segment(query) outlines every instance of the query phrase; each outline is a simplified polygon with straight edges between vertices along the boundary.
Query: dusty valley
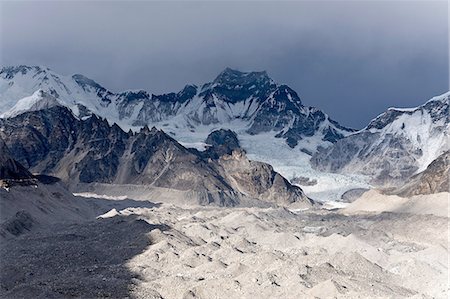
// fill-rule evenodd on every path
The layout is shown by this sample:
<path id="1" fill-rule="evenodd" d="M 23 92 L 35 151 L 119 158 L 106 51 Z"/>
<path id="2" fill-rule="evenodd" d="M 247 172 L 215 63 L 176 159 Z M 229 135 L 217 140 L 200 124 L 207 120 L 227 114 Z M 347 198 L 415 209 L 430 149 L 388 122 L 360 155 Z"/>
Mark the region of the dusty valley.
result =
<path id="1" fill-rule="evenodd" d="M 96 219 L 90 215 L 67 222 L 59 220 L 33 229 L 17 237 L 4 239 L 1 243 L 2 269 L 1 280 L 2 298 L 271 298 L 445 298 L 448 291 L 448 192 L 401 200 L 370 191 L 343 209 L 329 210 L 324 208 L 294 209 L 277 207 L 261 208 L 235 208 L 190 206 L 173 203 L 152 203 L 148 201 L 108 197 L 99 198 L 73 197 L 84 206 L 89 206 L 101 216 Z M 9 193 L 24 194 L 26 187 L 17 187 Z M 0 194 L 4 195 L 7 191 L 3 189 Z"/>

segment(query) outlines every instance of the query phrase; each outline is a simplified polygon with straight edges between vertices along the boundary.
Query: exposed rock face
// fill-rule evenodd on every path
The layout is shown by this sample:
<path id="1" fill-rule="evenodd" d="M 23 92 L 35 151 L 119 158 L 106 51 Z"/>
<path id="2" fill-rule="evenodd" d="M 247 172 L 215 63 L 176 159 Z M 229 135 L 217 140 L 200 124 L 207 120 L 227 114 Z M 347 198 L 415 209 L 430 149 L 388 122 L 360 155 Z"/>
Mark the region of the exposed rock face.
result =
<path id="1" fill-rule="evenodd" d="M 78 184 L 101 183 L 130 184 L 141 184 L 186 191 L 189 197 L 203 204 L 212 204 L 231 206 L 238 204 L 241 198 L 246 196 L 271 202 L 282 202 L 281 198 L 286 198 L 285 203 L 305 200 L 306 198 L 300 188 L 293 188 L 267 165 L 263 167 L 268 174 L 264 176 L 247 177 L 247 184 L 255 184 L 255 188 L 264 188 L 255 192 L 243 192 L 234 185 L 234 180 L 228 174 L 225 168 L 216 160 L 205 158 L 204 154 L 187 149 L 163 132 L 154 128 L 145 127 L 138 133 L 126 133 L 116 125 L 110 126 L 106 120 L 101 119 L 94 115 L 83 121 L 78 119 L 65 107 L 57 106 L 47 109 L 21 114 L 14 118 L 0 120 L 0 135 L 12 150 L 15 159 L 33 171 L 58 176 L 74 190 Z M 219 144 L 222 136 L 223 141 L 234 135 L 229 132 L 212 134 L 210 138 L 215 140 L 219 150 L 213 150 L 216 155 L 226 148 Z M 246 162 L 247 166 L 252 172 L 256 164 Z M 262 190 L 269 189 L 280 194 L 276 196 Z"/>
<path id="2" fill-rule="evenodd" d="M 208 136 L 205 142 L 211 146 L 203 153 L 207 157 L 214 159 L 218 159 L 218 162 L 225 172 L 227 177 L 230 178 L 231 185 L 240 192 L 251 198 L 264 199 L 283 205 L 290 204 L 297 202 L 307 206 L 315 203 L 307 198 L 299 187 L 291 185 L 286 179 L 274 171 L 271 165 L 262 162 L 250 161 L 247 157 L 245 151 L 241 149 L 236 133 L 230 130 L 221 129 L 211 132 Z"/>
<path id="3" fill-rule="evenodd" d="M 236 133 L 230 130 L 221 129 L 211 132 L 204 142 L 210 146 L 205 152 L 206 156 L 216 159 L 224 155 L 228 155 L 232 154 L 233 150 L 240 149 L 240 144 Z"/>
<path id="4" fill-rule="evenodd" d="M 135 112 L 134 107 L 129 107 L 129 92 L 127 92 L 128 96 L 124 99 L 120 99 L 120 105 L 131 111 L 131 114 L 127 115 L 122 113 L 118 114 L 120 119 L 125 119 L 129 117 L 132 125 L 137 126 L 142 126 L 151 124 L 170 119 L 176 116 L 182 108 L 183 109 L 188 103 L 188 101 L 192 100 L 197 93 L 198 87 L 194 85 L 186 85 L 182 90 L 177 93 L 172 93 L 157 95 L 152 94 L 151 96 L 146 92 L 141 90 L 134 93 L 140 94 L 141 96 L 135 99 L 134 103 L 142 106 L 138 112 L 137 116 L 132 120 L 132 113 Z"/>
<path id="5" fill-rule="evenodd" d="M 197 192 L 202 199 L 202 203 L 216 203 L 224 205 L 233 205 L 237 203 L 237 196 L 234 192 L 220 177 L 216 170 L 198 157 L 187 150 L 166 134 L 155 129 L 150 130 L 146 127 L 136 134 L 127 134 L 116 125 L 110 126 L 107 122 L 94 115 L 85 121 L 78 121 L 66 107 L 55 107 L 51 109 L 22 114 L 15 118 L 5 120 L 2 124 L 4 131 L 12 133 L 3 136 L 15 154 L 15 158 L 34 171 L 58 176 L 74 188 L 79 183 L 88 183 L 151 184 L 158 187 L 164 187 Z"/>
<path id="6" fill-rule="evenodd" d="M 304 106 L 296 92 L 287 86 L 277 84 L 264 72 L 242 72 L 228 68 L 223 71 L 212 81 L 201 86 L 187 85 L 179 92 L 156 95 L 141 90 L 113 93 L 94 81 L 81 75 L 74 75 L 70 77 L 62 76 L 45 67 L 18 66 L 20 67 L 6 67 L 0 70 L 0 80 L 7 88 L 0 93 L 0 113 L 5 113 L 5 116 L 16 116 L 10 111 L 17 101 L 34 93 L 38 88 L 49 94 L 68 107 L 80 118 L 94 113 L 113 122 L 127 126 L 135 126 L 154 125 L 160 127 L 167 125 L 172 126 L 171 130 L 186 128 L 194 129 L 200 126 L 216 124 L 226 127 L 237 121 L 244 122 L 248 134 L 258 134 L 266 132 L 273 132 L 274 136 L 285 139 L 289 146 L 294 147 L 304 138 L 315 136 L 318 140 L 322 140 L 324 145 L 328 145 L 354 131 L 339 125 L 319 109 Z"/>
<path id="7" fill-rule="evenodd" d="M 306 207 L 315 203 L 305 196 L 301 188 L 290 184 L 286 179 L 274 171 L 271 165 L 262 162 L 250 161 L 242 150 L 234 150 L 231 155 L 223 155 L 219 160 L 219 164 L 224 168 L 226 172 L 232 179 L 233 184 L 239 191 L 252 198 L 264 199 L 281 204 L 291 204 L 295 202 L 301 203 Z"/>
<path id="8" fill-rule="evenodd" d="M 32 179 L 32 174 L 28 170 L 19 163 L 12 158 L 10 154 L 9 150 L 4 141 L 0 136 L 0 180 L 5 180 L 5 179 L 9 180 L 11 179 L 15 180 L 20 179 Z"/>
<path id="9" fill-rule="evenodd" d="M 107 182 L 111 179 L 111 175 L 117 171 L 118 157 L 122 155 L 128 135 L 117 126 L 110 127 L 107 122 L 94 116 L 85 121 L 78 121 L 66 107 L 57 106 L 50 109 L 42 110 L 19 115 L 15 118 L 0 123 L 4 130 L 1 134 L 17 161 L 34 172 L 48 174 L 54 174 L 66 180 L 74 173 L 79 174 L 79 181 L 90 182 L 89 171 L 97 171 L 96 179 Z"/>
<path id="10" fill-rule="evenodd" d="M 376 118 L 364 129 L 345 138 L 339 140 L 333 145 L 316 153 L 311 160 L 312 167 L 323 171 L 347 173 L 358 173 L 368 175 L 373 178 L 372 183 L 379 185 L 395 185 L 404 181 L 416 173 L 422 171 L 436 158 L 443 152 L 449 149 L 449 139 L 450 123 L 448 115 L 450 115 L 449 105 L 450 99 L 450 92 L 432 99 L 423 105 L 416 108 L 406 109 L 399 109 L 391 108 Z"/>
<path id="11" fill-rule="evenodd" d="M 399 195 L 405 197 L 410 197 L 415 195 L 439 193 L 440 192 L 450 192 L 450 150 L 441 155 L 428 166 L 426 170 L 415 175 L 404 185 L 390 193 Z"/>

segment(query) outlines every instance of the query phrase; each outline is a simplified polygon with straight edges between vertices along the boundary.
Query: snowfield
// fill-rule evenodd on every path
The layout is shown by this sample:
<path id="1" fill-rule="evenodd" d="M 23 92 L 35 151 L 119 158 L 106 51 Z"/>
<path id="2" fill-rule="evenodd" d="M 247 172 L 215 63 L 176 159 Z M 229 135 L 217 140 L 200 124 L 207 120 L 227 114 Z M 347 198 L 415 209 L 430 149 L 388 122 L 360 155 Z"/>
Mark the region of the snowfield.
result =
<path id="1" fill-rule="evenodd" d="M 433 102 L 448 104 L 450 96 L 450 91 L 439 96 L 434 97 L 421 106 L 413 108 L 389 108 L 387 112 L 404 112 L 389 124 L 381 129 L 372 128 L 368 130 L 373 133 L 380 133 L 382 137 L 390 134 L 405 136 L 411 142 L 413 147 L 417 149 L 421 149 L 423 153 L 418 160 L 418 169 L 416 173 L 422 172 L 437 157 L 445 151 L 450 149 L 449 137 L 450 133 L 449 115 L 437 118 L 434 114 L 434 109 L 426 109 L 427 104 L 433 104 Z M 375 121 L 384 114 L 381 114 L 372 121 Z M 442 126 L 444 130 L 439 130 Z"/>

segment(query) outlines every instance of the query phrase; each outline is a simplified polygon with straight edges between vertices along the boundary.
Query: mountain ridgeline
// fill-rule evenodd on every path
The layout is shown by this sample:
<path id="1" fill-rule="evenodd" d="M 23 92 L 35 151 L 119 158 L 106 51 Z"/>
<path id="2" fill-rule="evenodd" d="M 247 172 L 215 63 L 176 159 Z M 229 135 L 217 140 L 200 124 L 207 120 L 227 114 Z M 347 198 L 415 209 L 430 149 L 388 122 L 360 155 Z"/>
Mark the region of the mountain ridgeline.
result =
<path id="1" fill-rule="evenodd" d="M 22 113 L 13 118 L 0 119 L 0 136 L 13 154 L 13 158 L 25 167 L 33 172 L 56 176 L 62 179 L 72 191 L 83 185 L 95 183 L 144 185 L 159 188 L 166 188 L 184 192 L 185 199 L 194 200 L 201 204 L 214 204 L 224 206 L 238 205 L 242 200 L 248 199 L 285 205 L 293 203 L 309 206 L 314 203 L 308 199 L 300 188 L 292 185 L 265 163 L 249 161 L 242 150 L 234 147 L 231 152 L 223 152 L 223 145 L 219 142 L 211 149 L 204 154 L 193 149 L 187 149 L 162 131 L 155 128 L 150 129 L 146 126 L 136 133 L 123 131 L 118 125 L 109 125 L 106 120 L 94 115 L 83 120 L 78 119 L 69 109 L 63 106 L 55 106 L 50 108 Z"/>
<path id="2" fill-rule="evenodd" d="M 0 96 L 0 113 L 5 117 L 16 115 L 20 107 L 27 107 L 26 103 L 20 103 L 21 99 L 29 96 L 40 89 L 56 98 L 60 103 L 68 107 L 79 117 L 84 117 L 93 113 L 105 118 L 111 123 L 115 122 L 122 127 L 153 125 L 157 127 L 172 126 L 174 130 L 194 130 L 200 126 L 218 126 L 226 128 L 237 122 L 249 135 L 270 132 L 280 138 L 284 138 L 289 146 L 294 147 L 304 138 L 314 138 L 320 140 L 325 144 L 333 143 L 354 131 L 340 125 L 319 109 L 303 105 L 297 93 L 286 85 L 277 84 L 264 72 L 242 72 L 228 68 L 219 74 L 214 80 L 199 87 L 195 85 L 186 85 L 181 91 L 159 95 L 150 94 L 145 90 L 126 91 L 115 94 L 92 80 L 81 75 L 62 76 L 45 67 L 18 66 L 18 67 L 3 67 L 0 72 L 0 83 L 3 87 Z"/>
<path id="3" fill-rule="evenodd" d="M 378 186 L 399 186 L 413 176 L 425 170 L 432 161 L 449 149 L 449 93 L 438 96 L 415 108 L 391 108 L 374 119 L 364 129 L 357 131 L 343 127 L 317 108 L 304 106 L 298 94 L 288 86 L 275 83 L 266 72 L 241 72 L 227 68 L 213 80 L 200 86 L 187 85 L 179 92 L 156 95 L 140 90 L 115 93 L 83 75 L 62 76 L 45 67 L 16 66 L 1 68 L 0 73 L 0 120 L 5 129 L 3 135 L 9 146 L 13 146 L 14 158 L 32 171 L 56 174 L 72 184 L 95 182 L 121 184 L 140 184 L 169 187 L 186 190 L 195 176 L 195 188 L 208 191 L 204 202 L 234 203 L 238 188 L 232 184 L 240 181 L 221 172 L 228 163 L 220 157 L 227 156 L 246 160 L 245 152 L 237 154 L 240 150 L 239 137 L 250 154 L 260 153 L 260 148 L 270 146 L 272 151 L 282 148 L 310 163 L 316 173 L 325 172 L 365 176 L 364 180 Z M 283 156 L 268 157 L 266 152 L 264 158 L 280 169 L 287 169 Z M 211 146 L 203 152 L 184 148 L 175 139 L 188 146 L 205 142 Z M 254 163 L 243 162 L 244 166 L 272 171 Z M 186 176 L 171 174 L 175 169 L 174 163 Z M 51 113 L 64 107 L 61 119 Z M 25 113 L 32 123 L 26 126 L 22 119 Z M 197 175 L 205 172 L 212 176 L 204 180 Z M 53 132 L 49 127 L 55 123 L 59 129 Z M 217 188 L 223 192 L 210 198 Z M 141 133 L 124 132 L 130 128 Z M 305 176 L 309 176 L 307 168 L 311 165 L 305 165 Z M 148 127 L 163 129 L 167 134 Z M 12 125 L 19 120 L 20 126 Z M 184 177 L 191 177 L 185 183 Z"/>
<path id="4" fill-rule="evenodd" d="M 385 186 L 401 184 L 417 173 L 424 171 L 431 162 L 450 149 L 449 139 L 450 125 L 450 91 L 440 96 L 435 97 L 419 107 L 405 109 L 391 108 L 370 122 L 368 126 L 358 132 L 338 141 L 334 144 L 317 152 L 311 159 L 312 166 L 321 171 L 348 173 L 358 173 L 366 175 L 372 178 L 372 183 Z"/>

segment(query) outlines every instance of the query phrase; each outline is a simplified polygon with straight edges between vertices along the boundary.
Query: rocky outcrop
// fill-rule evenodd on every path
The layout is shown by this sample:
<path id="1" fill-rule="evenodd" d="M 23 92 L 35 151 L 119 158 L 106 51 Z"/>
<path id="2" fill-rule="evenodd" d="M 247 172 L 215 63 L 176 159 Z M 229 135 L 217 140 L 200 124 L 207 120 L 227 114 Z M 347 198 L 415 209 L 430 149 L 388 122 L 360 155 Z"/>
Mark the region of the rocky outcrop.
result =
<path id="1" fill-rule="evenodd" d="M 211 132 L 206 139 L 205 142 L 208 146 L 205 152 L 204 151 L 205 156 L 216 159 L 224 155 L 228 155 L 232 154 L 233 150 L 241 149 L 240 144 L 236 133 L 230 130 L 222 129 Z"/>
<path id="2" fill-rule="evenodd" d="M 224 155 L 220 157 L 219 164 L 223 167 L 227 174 L 231 179 L 233 186 L 242 193 L 251 198 L 261 199 L 283 205 L 297 203 L 303 206 L 309 206 L 315 204 L 303 192 L 301 188 L 290 184 L 285 178 L 273 170 L 272 166 L 266 163 L 249 160 L 246 156 L 244 151 L 240 150 L 234 150 L 231 155 Z"/>
<path id="3" fill-rule="evenodd" d="M 428 194 L 432 194 L 442 192 L 450 192 L 450 150 L 441 155 L 430 164 L 427 169 L 411 177 L 406 184 L 387 193 L 398 195 L 404 197 L 410 197 L 415 195 Z"/>
<path id="4" fill-rule="evenodd" d="M 17 180 L 30 179 L 34 176 L 24 167 L 19 163 L 12 158 L 8 148 L 3 140 L 0 136 L 0 180 Z"/>

